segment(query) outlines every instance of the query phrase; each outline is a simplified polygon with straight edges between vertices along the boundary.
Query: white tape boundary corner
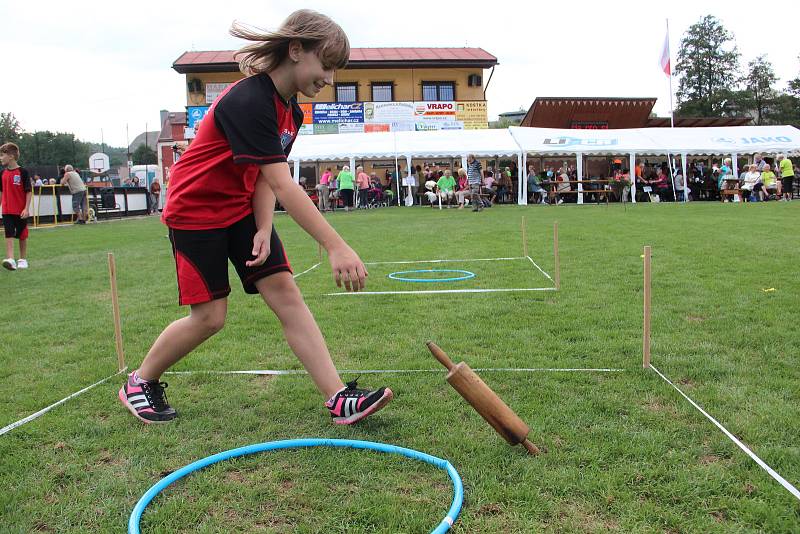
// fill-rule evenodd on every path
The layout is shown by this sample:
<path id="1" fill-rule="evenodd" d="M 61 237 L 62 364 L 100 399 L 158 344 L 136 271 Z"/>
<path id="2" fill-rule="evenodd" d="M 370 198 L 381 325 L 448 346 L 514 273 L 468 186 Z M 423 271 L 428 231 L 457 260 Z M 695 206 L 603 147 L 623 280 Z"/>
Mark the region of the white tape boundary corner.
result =
<path id="1" fill-rule="evenodd" d="M 713 417 L 709 414 L 656 368 L 651 363 L 650 367 L 664 380 L 670 385 L 693 406 L 699 411 L 720 430 L 744 452 L 758 465 L 787 490 L 796 498 L 800 501 L 800 491 L 796 488 L 762 460 L 737 438 Z"/>
<path id="2" fill-rule="evenodd" d="M 521 292 L 540 291 L 557 291 L 557 288 L 553 287 L 521 288 L 498 288 L 476 289 L 430 290 L 390 291 L 368 291 L 350 292 L 346 291 L 325 293 L 322 296 L 359 295 L 388 295 L 411 294 L 443 294 Z M 527 260 L 552 283 L 554 284 L 553 278 L 545 271 L 529 256 L 522 256 L 518 257 L 477 258 L 471 259 L 444 259 L 365 262 L 364 265 L 397 265 L 427 263 L 433 264 L 442 263 L 456 263 L 502 261 Z M 293 275 L 293 278 L 297 278 L 319 267 L 321 263 L 316 263 L 310 268 L 298 274 Z"/>
<path id="3" fill-rule="evenodd" d="M 56 407 L 109 380 L 125 372 L 129 369 L 126 367 L 121 370 L 97 382 L 74 393 L 50 405 L 43 409 L 20 420 L 10 424 L 0 429 L 0 437 L 14 429 L 38 418 Z"/>

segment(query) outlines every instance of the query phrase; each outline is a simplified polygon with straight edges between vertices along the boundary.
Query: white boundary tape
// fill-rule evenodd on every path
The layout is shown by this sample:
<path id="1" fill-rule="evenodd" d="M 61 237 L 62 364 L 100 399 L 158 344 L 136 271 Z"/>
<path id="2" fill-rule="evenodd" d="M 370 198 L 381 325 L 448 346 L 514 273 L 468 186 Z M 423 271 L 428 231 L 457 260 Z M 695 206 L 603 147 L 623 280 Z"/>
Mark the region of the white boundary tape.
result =
<path id="1" fill-rule="evenodd" d="M 552 282 L 554 283 L 554 281 L 551 277 L 551 276 L 538 266 L 535 262 L 530 256 L 526 256 L 527 259 L 545 276 Z"/>
<path id="2" fill-rule="evenodd" d="M 203 371 L 168 371 L 164 374 L 184 375 L 199 374 L 228 375 L 270 375 L 274 376 L 297 375 L 306 375 L 308 371 L 297 369 L 299 370 L 247 370 L 217 371 L 213 370 Z M 615 368 L 475 368 L 475 372 L 519 372 L 523 373 L 530 372 L 623 372 L 625 369 Z M 341 374 L 399 374 L 422 373 L 445 373 L 446 369 L 386 369 L 384 370 L 337 370 Z"/>
<path id="3" fill-rule="evenodd" d="M 501 257 L 497 258 L 490 258 L 468 259 L 447 259 L 425 260 L 420 260 L 414 261 L 410 260 L 406 261 L 395 261 L 373 262 L 365 262 L 365 265 L 403 264 L 426 263 L 440 263 L 461 262 L 484 261 L 500 261 L 519 260 L 526 259 L 526 257 Z"/>
<path id="4" fill-rule="evenodd" d="M 298 274 L 294 274 L 293 277 L 293 278 L 297 279 L 296 278 L 313 270 L 320 266 L 320 263 L 318 262 L 308 269 Z"/>
<path id="5" fill-rule="evenodd" d="M 796 498 L 800 501 L 800 491 L 787 481 L 754 453 L 714 418 L 705 411 L 672 382 L 659 371 L 654 365 L 649 366 L 664 380 L 683 396 L 688 402 L 698 410 L 710 421 L 717 427 L 744 452 L 773 478 L 777 481 Z"/>
<path id="6" fill-rule="evenodd" d="M 16 428 L 36 419 L 54 408 L 79 395 L 127 371 L 127 366 L 126 368 L 87 387 L 82 389 L 47 407 L 18 421 L 0 429 L 0 436 L 5 434 Z"/>
<path id="7" fill-rule="evenodd" d="M 497 289 L 492 288 L 488 289 L 469 289 L 447 290 L 422 290 L 400 291 L 381 291 L 371 292 L 367 291 L 349 292 L 337 292 L 324 294 L 326 296 L 351 295 L 381 295 L 404 294 L 432 294 L 455 293 L 478 293 L 501 292 L 536 291 L 556 291 L 556 288 L 501 288 Z"/>
<path id="8" fill-rule="evenodd" d="M 433 290 L 378 291 L 340 292 L 325 293 L 324 296 L 355 295 L 385 295 L 408 294 L 443 294 L 476 293 L 512 292 L 531 291 L 556 291 L 556 287 L 547 287 L 545 288 L 504 288 L 470 289 Z M 530 256 L 517 257 L 482 258 L 474 259 L 456 259 L 452 260 L 448 259 L 430 260 L 406 261 L 368 262 L 364 265 L 406 264 L 425 263 L 463 262 L 484 261 L 498 261 L 529 260 L 533 265 L 537 269 L 552 282 L 554 282 L 550 275 L 540 268 Z"/>

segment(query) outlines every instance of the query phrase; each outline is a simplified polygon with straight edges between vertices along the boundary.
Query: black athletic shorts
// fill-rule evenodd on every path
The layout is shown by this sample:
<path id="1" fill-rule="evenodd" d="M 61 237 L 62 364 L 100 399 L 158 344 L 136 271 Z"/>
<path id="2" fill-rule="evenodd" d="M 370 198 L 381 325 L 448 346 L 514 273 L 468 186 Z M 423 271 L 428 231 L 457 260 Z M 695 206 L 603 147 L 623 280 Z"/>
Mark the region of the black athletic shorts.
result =
<path id="1" fill-rule="evenodd" d="M 18 215 L 3 214 L 3 223 L 5 235 L 6 238 L 15 238 L 23 240 L 28 238 L 27 218 L 24 219 Z"/>
<path id="2" fill-rule="evenodd" d="M 259 266 L 247 267 L 244 262 L 254 259 L 252 253 L 253 239 L 257 230 L 253 213 L 225 228 L 201 230 L 190 230 L 168 229 L 176 264 L 180 305 L 198 304 L 225 297 L 231 292 L 228 276 L 228 259 L 233 264 L 241 280 L 245 292 L 249 294 L 258 293 L 254 283 L 260 279 L 276 273 L 286 271 L 291 273 L 291 267 L 280 239 L 273 226 L 270 242 L 270 253 L 265 263 Z"/>
<path id="3" fill-rule="evenodd" d="M 793 191 L 794 176 L 785 177 L 781 178 L 782 184 L 782 193 L 786 193 L 791 194 Z"/>

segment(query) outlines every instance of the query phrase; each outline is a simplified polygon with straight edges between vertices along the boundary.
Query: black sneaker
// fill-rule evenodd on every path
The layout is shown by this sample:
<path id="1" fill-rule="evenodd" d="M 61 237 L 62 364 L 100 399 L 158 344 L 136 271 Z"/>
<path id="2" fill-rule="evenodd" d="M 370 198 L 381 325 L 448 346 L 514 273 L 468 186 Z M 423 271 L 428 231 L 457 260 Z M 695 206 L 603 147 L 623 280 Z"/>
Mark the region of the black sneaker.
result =
<path id="1" fill-rule="evenodd" d="M 158 381 L 142 382 L 134 385 L 132 372 L 118 394 L 120 401 L 138 419 L 145 423 L 163 423 L 171 421 L 177 417 L 177 412 L 169 406 L 164 390 L 168 387 L 167 383 Z"/>
<path id="2" fill-rule="evenodd" d="M 347 383 L 347 387 L 335 395 L 326 405 L 331 414 L 334 423 L 346 425 L 355 423 L 380 410 L 393 398 L 393 392 L 388 388 L 380 388 L 373 391 L 357 389 L 357 379 Z"/>

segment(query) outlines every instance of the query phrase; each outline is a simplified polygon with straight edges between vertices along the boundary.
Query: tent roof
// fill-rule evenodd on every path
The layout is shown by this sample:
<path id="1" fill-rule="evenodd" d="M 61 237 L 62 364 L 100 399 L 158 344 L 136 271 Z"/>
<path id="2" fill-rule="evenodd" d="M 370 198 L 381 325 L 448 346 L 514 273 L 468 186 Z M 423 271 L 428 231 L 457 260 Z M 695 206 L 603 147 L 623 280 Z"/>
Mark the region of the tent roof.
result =
<path id="1" fill-rule="evenodd" d="M 649 128 L 610 130 L 579 130 L 512 127 L 508 130 L 526 153 L 551 154 L 623 155 L 631 153 L 647 155 L 668 153 L 694 155 L 717 154 L 745 154 L 759 152 L 786 152 L 800 148 L 800 130 L 790 126 L 737 126 L 733 127 L 699 128 Z"/>
<path id="2" fill-rule="evenodd" d="M 542 155 L 572 155 L 578 153 L 589 155 L 660 155 L 668 153 L 694 155 L 719 155 L 786 152 L 790 153 L 800 149 L 800 130 L 790 126 L 739 126 L 710 128 L 651 128 L 608 130 L 582 130 L 512 127 L 508 129 L 446 130 L 419 132 L 381 132 L 298 136 L 289 159 L 293 161 L 312 161 L 343 160 L 353 157 L 361 159 L 392 159 L 396 157 L 460 157 L 471 153 L 481 157 L 510 156 L 524 153 Z"/>

